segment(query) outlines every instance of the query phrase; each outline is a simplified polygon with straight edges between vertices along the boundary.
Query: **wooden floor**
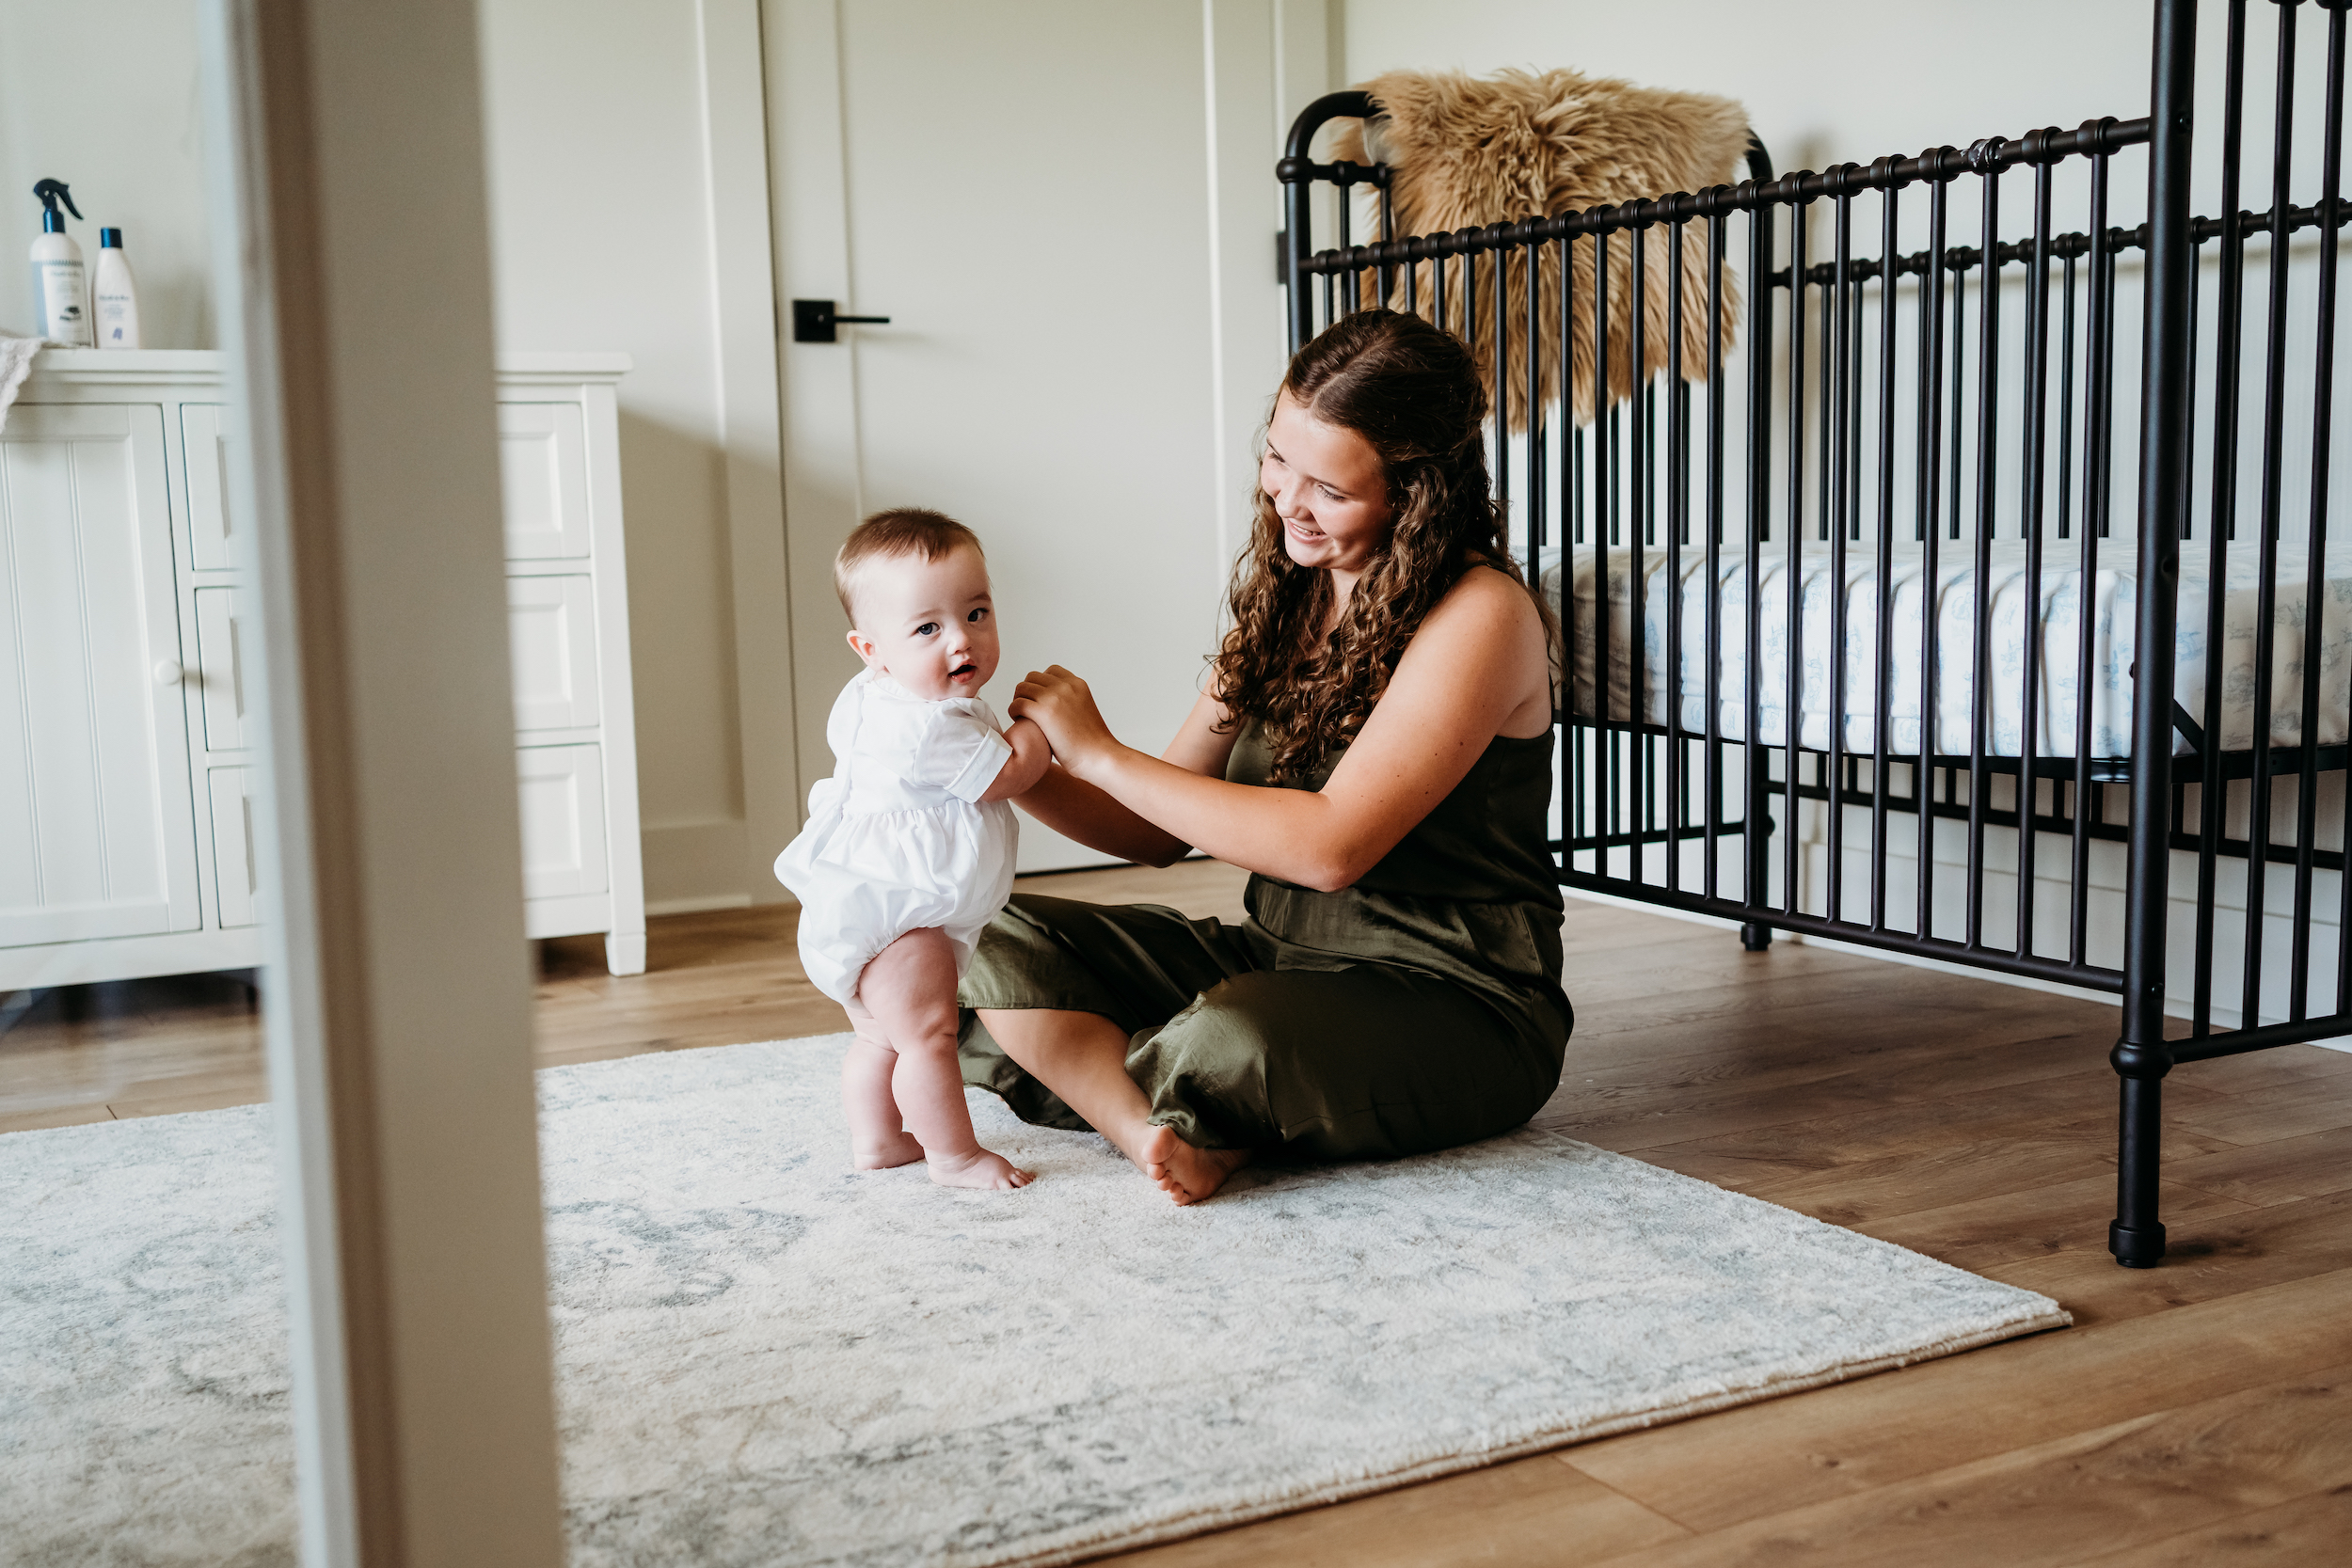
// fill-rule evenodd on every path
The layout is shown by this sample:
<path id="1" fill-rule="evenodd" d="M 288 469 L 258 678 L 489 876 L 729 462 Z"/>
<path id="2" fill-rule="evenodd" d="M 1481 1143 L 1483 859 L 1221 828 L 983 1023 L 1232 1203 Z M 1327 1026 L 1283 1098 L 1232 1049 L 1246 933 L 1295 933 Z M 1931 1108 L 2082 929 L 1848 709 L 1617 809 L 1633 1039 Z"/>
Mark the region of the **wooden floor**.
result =
<path id="1" fill-rule="evenodd" d="M 2103 1250 L 2112 1190 L 2114 1009 L 1785 942 L 1750 956 L 1725 932 L 1603 906 L 1570 904 L 1567 988 L 1579 1013 L 1564 1083 L 1540 1120 L 1596 1144 L 1766 1198 L 2054 1296 L 2075 1314 L 2075 1328 L 1124 1557 L 1131 1568 L 1731 1562 L 2172 1565 L 2352 1562 L 2352 1056 L 2305 1046 L 2180 1069 L 2166 1085 L 2166 1204 L 2173 1256 L 2157 1271 L 2122 1271 Z M 204 1108 L 262 1098 L 256 1024 L 242 984 L 201 976 L 21 995 L 0 1004 L 0 1132 Z M 788 910 L 682 915 L 655 922 L 646 976 L 608 977 L 595 940 L 547 943 L 539 993 L 543 1064 L 834 1030 L 840 1015 L 798 974 Z M 1200 862 L 1163 872 L 1117 871 L 1028 881 L 1026 889 L 1238 915 L 1238 877 Z"/>

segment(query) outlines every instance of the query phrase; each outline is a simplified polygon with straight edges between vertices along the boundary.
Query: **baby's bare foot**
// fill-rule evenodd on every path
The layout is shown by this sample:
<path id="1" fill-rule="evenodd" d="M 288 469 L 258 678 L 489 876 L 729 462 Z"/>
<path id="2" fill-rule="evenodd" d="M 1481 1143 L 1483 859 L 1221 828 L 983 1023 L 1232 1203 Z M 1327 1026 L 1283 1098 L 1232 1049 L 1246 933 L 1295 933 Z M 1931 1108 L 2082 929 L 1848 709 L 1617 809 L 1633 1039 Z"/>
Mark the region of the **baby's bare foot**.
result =
<path id="1" fill-rule="evenodd" d="M 853 1168 L 860 1170 L 872 1170 L 892 1168 L 923 1160 L 926 1152 L 913 1134 L 901 1131 L 894 1136 L 875 1141 L 852 1140 Z"/>
<path id="2" fill-rule="evenodd" d="M 1167 1125 L 1154 1125 L 1141 1145 L 1139 1161 L 1145 1172 L 1179 1207 L 1200 1201 L 1216 1193 L 1232 1173 L 1249 1161 L 1248 1149 L 1204 1149 L 1186 1144 Z"/>
<path id="3" fill-rule="evenodd" d="M 981 1148 L 967 1155 L 956 1156 L 934 1153 L 927 1156 L 929 1176 L 935 1184 L 951 1187 L 1009 1190 L 1023 1187 L 1034 1180 L 1034 1173 L 1015 1167 L 1003 1158 Z"/>

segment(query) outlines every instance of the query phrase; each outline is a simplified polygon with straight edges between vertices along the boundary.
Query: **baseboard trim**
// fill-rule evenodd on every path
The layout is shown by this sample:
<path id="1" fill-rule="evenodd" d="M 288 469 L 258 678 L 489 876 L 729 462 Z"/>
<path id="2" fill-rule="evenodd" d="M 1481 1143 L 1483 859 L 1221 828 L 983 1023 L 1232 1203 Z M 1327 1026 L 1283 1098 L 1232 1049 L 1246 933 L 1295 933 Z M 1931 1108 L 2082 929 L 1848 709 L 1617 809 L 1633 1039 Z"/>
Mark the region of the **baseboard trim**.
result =
<path id="1" fill-rule="evenodd" d="M 753 902 L 747 894 L 733 894 L 678 897 L 647 903 L 645 911 L 648 918 L 750 907 Z"/>

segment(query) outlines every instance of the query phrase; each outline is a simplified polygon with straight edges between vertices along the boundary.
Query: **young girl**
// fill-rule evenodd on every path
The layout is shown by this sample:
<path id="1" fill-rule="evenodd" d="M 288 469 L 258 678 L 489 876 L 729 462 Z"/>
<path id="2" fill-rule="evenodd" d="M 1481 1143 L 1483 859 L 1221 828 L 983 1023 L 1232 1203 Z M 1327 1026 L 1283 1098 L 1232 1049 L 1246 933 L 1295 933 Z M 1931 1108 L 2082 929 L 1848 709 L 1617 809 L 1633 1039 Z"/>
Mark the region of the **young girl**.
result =
<path id="1" fill-rule="evenodd" d="M 976 1142 L 957 1057 L 957 989 L 979 933 L 1009 896 L 1018 828 L 1007 800 L 1037 784 L 1051 757 L 1041 730 L 1023 720 L 1002 732 L 979 693 L 1000 657 L 988 576 L 977 536 L 938 512 L 903 508 L 875 515 L 855 529 L 835 557 L 835 588 L 852 626 L 848 641 L 866 666 L 836 699 L 826 726 L 837 770 L 811 791 L 809 822 L 776 862 L 776 875 L 803 902 L 798 948 L 811 981 L 847 1008 L 856 1037 L 844 1063 L 843 1092 L 855 1167 L 873 1170 L 925 1160 L 932 1181 L 952 1187 L 1019 1188 L 1033 1178 Z"/>

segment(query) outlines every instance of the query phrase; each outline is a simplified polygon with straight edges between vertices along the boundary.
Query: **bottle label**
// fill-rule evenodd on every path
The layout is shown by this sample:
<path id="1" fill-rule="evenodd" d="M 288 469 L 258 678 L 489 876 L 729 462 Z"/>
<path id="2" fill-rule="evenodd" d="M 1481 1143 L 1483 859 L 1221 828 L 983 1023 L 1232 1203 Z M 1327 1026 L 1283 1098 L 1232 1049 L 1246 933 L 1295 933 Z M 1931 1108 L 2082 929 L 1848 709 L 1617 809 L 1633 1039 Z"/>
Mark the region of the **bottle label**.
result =
<path id="1" fill-rule="evenodd" d="M 86 268 L 82 262 L 64 261 L 34 262 L 37 286 L 40 292 L 44 336 L 64 345 L 87 347 L 91 345 L 90 323 L 87 307 Z"/>
<path id="2" fill-rule="evenodd" d="M 135 298 L 133 294 L 105 292 L 102 289 L 95 296 L 98 346 L 104 348 L 136 348 L 141 346 Z"/>

